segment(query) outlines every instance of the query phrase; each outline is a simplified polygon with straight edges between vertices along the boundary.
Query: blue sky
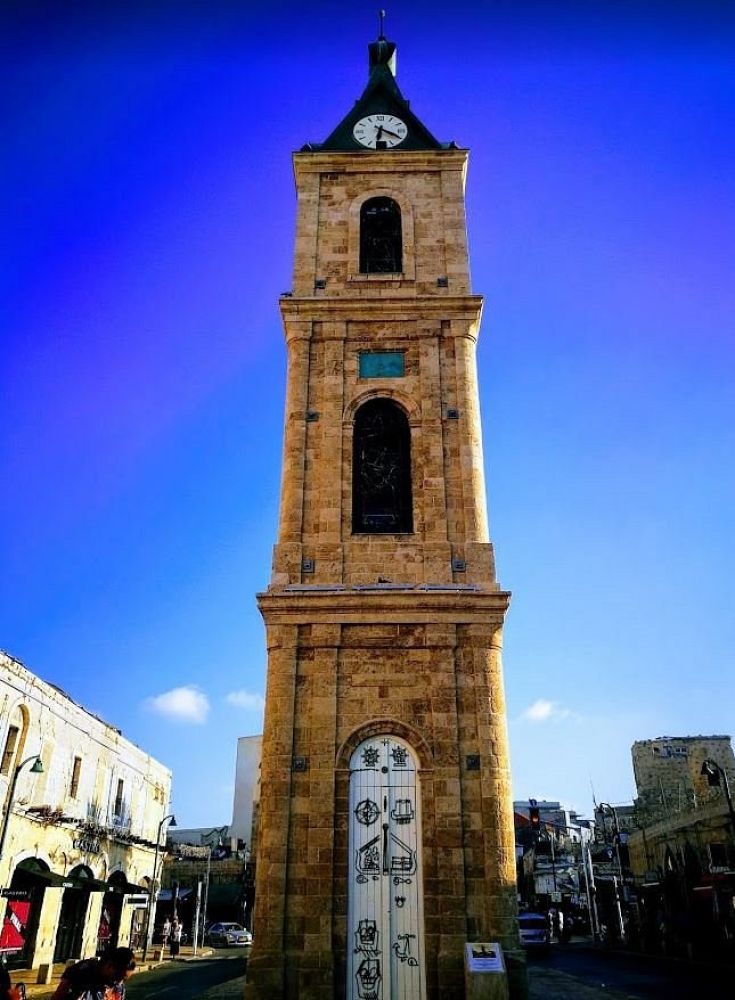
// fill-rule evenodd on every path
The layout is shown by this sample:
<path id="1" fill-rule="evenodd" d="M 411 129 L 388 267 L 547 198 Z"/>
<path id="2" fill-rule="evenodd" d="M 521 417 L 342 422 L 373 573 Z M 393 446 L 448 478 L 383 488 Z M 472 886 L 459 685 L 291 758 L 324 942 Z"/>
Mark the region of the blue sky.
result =
<path id="1" fill-rule="evenodd" d="M 265 668 L 264 634 L 253 596 L 267 585 L 278 502 L 285 357 L 276 297 L 290 287 L 295 203 L 290 154 L 307 140 L 322 141 L 360 94 L 378 18 L 372 6 L 210 3 L 7 5 L 1 66 L 3 115 L 0 420 L 0 645 L 174 769 L 174 810 L 183 826 L 221 824 L 231 817 L 236 737 L 260 731 Z M 735 34 L 725 4 L 406 3 L 388 9 L 387 32 L 399 45 L 398 81 L 413 109 L 438 138 L 469 146 L 468 206 L 473 285 L 487 299 L 479 356 L 491 527 L 501 583 L 514 593 L 506 631 L 505 666 L 516 797 L 556 798 L 589 811 L 592 779 L 599 800 L 622 802 L 633 794 L 630 744 L 662 734 L 732 733 L 735 688 L 733 607 L 735 218 Z"/>

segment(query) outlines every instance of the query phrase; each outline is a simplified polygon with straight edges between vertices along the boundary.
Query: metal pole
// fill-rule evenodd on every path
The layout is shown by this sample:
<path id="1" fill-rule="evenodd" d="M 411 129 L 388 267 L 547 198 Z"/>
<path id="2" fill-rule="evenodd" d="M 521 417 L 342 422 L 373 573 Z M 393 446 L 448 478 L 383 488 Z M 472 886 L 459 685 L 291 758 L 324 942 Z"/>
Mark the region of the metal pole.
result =
<path id="1" fill-rule="evenodd" d="M 0 860 L 2 857 L 10 817 L 12 810 L 14 796 L 18 778 L 21 770 L 30 762 L 35 760 L 40 762 L 40 758 L 38 754 L 34 754 L 17 765 L 14 771 L 7 798 L 7 805 L 3 819 L 2 829 L 0 833 Z"/>
<path id="2" fill-rule="evenodd" d="M 210 878 L 211 856 L 212 850 L 210 844 L 207 859 L 206 878 L 204 892 L 204 899 L 202 911 L 202 943 L 204 946 L 204 939 L 207 917 L 208 895 Z"/>
<path id="3" fill-rule="evenodd" d="M 593 942 L 594 944 L 597 938 L 596 929 L 593 922 L 593 911 L 591 890 L 583 843 L 582 848 L 581 860 L 585 886 L 585 893 L 587 898 L 588 910 L 590 921 L 590 926 Z"/>
<path id="4" fill-rule="evenodd" d="M 619 847 L 620 843 L 620 831 L 615 808 L 611 805 L 610 807 L 613 817 L 613 841 L 615 846 L 619 875 L 622 886 L 624 879 Z"/>
<path id="5" fill-rule="evenodd" d="M 152 943 L 151 940 L 153 928 L 151 926 L 152 909 L 156 883 L 161 834 L 163 827 L 167 820 L 174 820 L 174 826 L 175 824 L 174 814 L 171 814 L 163 817 L 158 826 L 154 858 L 153 875 L 148 892 L 148 900 L 146 918 L 146 927 L 143 951 L 142 956 L 142 961 L 146 960 L 147 952 Z"/>
<path id="6" fill-rule="evenodd" d="M 618 916 L 620 936 L 621 943 L 625 943 L 625 933 L 620 896 L 623 891 L 624 880 L 619 847 L 620 832 L 615 808 L 611 805 L 607 803 L 600 803 L 599 807 L 602 813 L 605 842 L 607 842 L 606 828 L 604 822 L 605 809 L 609 810 L 612 816 L 613 822 L 613 843 L 615 850 L 620 883 L 618 883 L 618 878 L 613 877 L 613 883 L 616 907 Z"/>
<path id="7" fill-rule="evenodd" d="M 625 936 L 624 925 L 617 878 L 613 875 L 613 885 L 619 928 L 620 941 L 624 944 Z"/>
<path id="8" fill-rule="evenodd" d="M 596 892 L 596 887 L 594 877 L 594 871 L 589 844 L 587 847 L 587 859 L 589 867 L 590 879 L 589 885 L 591 890 L 593 910 L 591 914 L 591 920 L 593 928 L 596 928 L 596 933 L 599 938 L 599 917 L 597 909 Z M 593 939 L 595 935 L 595 930 L 593 930 Z"/>
<path id="9" fill-rule="evenodd" d="M 151 917 L 152 913 L 153 897 L 155 890 L 159 849 L 159 844 L 161 827 L 159 824 L 158 835 L 155 850 L 153 872 L 153 876 L 150 883 L 148 893 L 148 902 L 146 916 L 146 927 L 143 952 L 141 961 L 145 962 L 148 949 L 151 943 Z"/>
<path id="10" fill-rule="evenodd" d="M 193 927 L 193 954 L 196 955 L 198 950 L 200 916 L 202 892 L 202 884 L 201 879 L 198 879 L 197 884 L 197 888 L 195 910 L 195 917 Z"/>

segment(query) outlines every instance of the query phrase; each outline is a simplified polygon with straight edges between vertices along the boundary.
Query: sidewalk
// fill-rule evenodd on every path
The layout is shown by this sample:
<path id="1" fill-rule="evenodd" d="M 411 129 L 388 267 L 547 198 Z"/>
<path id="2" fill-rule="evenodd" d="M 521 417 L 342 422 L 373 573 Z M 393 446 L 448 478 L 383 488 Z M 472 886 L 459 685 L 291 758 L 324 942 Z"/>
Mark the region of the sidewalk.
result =
<path id="1" fill-rule="evenodd" d="M 51 982 L 41 984 L 37 982 L 38 970 L 32 970 L 22 969 L 10 972 L 12 984 L 25 983 L 28 998 L 43 1000 L 52 996 L 65 969 L 67 963 L 56 963 L 53 967 Z M 141 960 L 141 952 L 136 953 L 136 968 L 134 975 L 156 968 L 165 962 L 174 961 L 195 961 L 213 954 L 212 948 L 200 946 L 194 956 L 193 946 L 181 946 L 179 956 L 175 959 L 171 959 L 167 953 L 158 961 L 154 960 L 152 955 L 160 949 L 149 949 L 145 964 Z"/>
<path id="2" fill-rule="evenodd" d="M 610 989 L 603 985 L 598 986 L 583 983 L 577 978 L 561 971 L 533 965 L 529 970 L 529 1000 L 604 1000 L 628 1000 L 630 993 Z"/>

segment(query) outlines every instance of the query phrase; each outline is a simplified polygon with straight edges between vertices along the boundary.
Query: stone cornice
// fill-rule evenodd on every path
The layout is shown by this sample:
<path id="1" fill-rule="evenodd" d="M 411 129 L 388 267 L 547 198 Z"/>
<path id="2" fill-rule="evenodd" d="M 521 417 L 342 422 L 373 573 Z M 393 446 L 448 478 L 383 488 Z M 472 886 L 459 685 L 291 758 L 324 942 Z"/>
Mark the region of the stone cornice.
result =
<path id="1" fill-rule="evenodd" d="M 466 148 L 409 151 L 400 152 L 395 150 L 378 152 L 372 150 L 344 152 L 313 151 L 293 153 L 294 172 L 297 182 L 300 175 L 311 173 L 362 173 L 369 172 L 370 174 L 427 171 L 459 170 L 465 173 L 469 152 Z"/>
<path id="2" fill-rule="evenodd" d="M 332 588 L 315 586 L 294 585 L 257 594 L 258 606 L 267 625 L 326 624 L 353 624 L 412 623 L 485 624 L 501 625 L 510 600 L 510 593 L 502 590 L 495 591 L 469 585 L 431 589 L 421 586 L 387 590 L 367 587 Z"/>
<path id="3" fill-rule="evenodd" d="M 464 320 L 477 327 L 480 323 L 484 301 L 481 295 L 455 295 L 382 296 L 377 297 L 353 296 L 310 297 L 281 296 L 279 302 L 284 324 L 290 321 L 339 320 L 357 322 L 414 320 L 418 318 L 439 320 L 448 319 Z"/>

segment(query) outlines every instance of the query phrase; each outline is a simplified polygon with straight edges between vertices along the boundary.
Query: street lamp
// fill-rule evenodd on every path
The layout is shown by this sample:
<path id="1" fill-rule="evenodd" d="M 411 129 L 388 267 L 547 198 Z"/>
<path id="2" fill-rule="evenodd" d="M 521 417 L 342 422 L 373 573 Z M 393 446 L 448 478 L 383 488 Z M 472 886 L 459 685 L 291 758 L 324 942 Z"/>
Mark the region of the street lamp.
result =
<path id="1" fill-rule="evenodd" d="M 158 860 L 161 835 L 164 824 L 169 820 L 172 827 L 176 827 L 177 823 L 173 813 L 163 817 L 158 826 L 155 850 L 153 873 L 148 893 L 148 903 L 147 908 L 145 937 L 142 957 L 142 961 L 145 961 L 151 937 L 151 928 L 150 924 L 151 920 L 153 900 L 156 884 Z"/>
<path id="2" fill-rule="evenodd" d="M 619 875 L 622 884 L 623 872 L 619 848 L 620 842 L 620 831 L 615 807 L 607 803 L 599 803 L 599 808 L 602 814 L 603 822 L 603 832 L 606 841 L 606 833 L 604 817 L 604 810 L 608 809 L 612 815 L 613 821 L 613 842 L 615 849 Z"/>
<path id="3" fill-rule="evenodd" d="M 13 804 L 14 795 L 20 771 L 33 760 L 34 762 L 30 770 L 33 774 L 43 773 L 44 770 L 40 755 L 34 754 L 24 760 L 15 767 L 9 789 L 7 801 L 7 806 L 3 820 L 2 829 L 0 833 L 0 859 L 2 857 L 8 826 Z"/>
<path id="4" fill-rule="evenodd" d="M 722 786 L 724 790 L 727 802 L 730 821 L 732 828 L 733 835 L 735 836 L 735 813 L 731 796 L 728 778 L 726 771 L 721 766 L 711 759 L 705 759 L 702 765 L 701 771 L 701 775 L 706 777 L 710 787 L 720 787 L 722 778 Z"/>
<path id="5" fill-rule="evenodd" d="M 605 814 L 604 809 L 610 810 L 613 820 L 613 842 L 615 849 L 618 870 L 620 882 L 620 888 L 615 884 L 616 905 L 619 925 L 620 939 L 623 943 L 625 940 L 625 930 L 622 912 L 620 897 L 623 891 L 624 879 L 619 847 L 620 843 L 620 832 L 616 809 L 610 804 L 600 802 L 599 808 L 602 815 L 603 827 L 603 832 L 606 842 Z"/>

